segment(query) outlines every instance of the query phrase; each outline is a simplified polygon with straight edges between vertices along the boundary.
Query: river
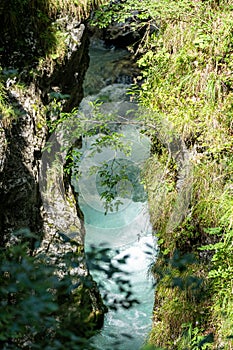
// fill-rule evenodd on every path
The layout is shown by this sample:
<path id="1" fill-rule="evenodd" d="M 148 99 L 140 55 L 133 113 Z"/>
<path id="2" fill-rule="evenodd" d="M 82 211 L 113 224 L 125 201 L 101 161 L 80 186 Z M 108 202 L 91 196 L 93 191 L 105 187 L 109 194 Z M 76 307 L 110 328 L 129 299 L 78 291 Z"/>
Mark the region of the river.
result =
<path id="1" fill-rule="evenodd" d="M 105 317 L 104 325 L 100 332 L 89 341 L 95 349 L 104 350 L 137 350 L 141 349 L 146 340 L 151 327 L 154 298 L 154 282 L 149 272 L 150 265 L 154 262 L 157 244 L 151 227 L 146 196 L 140 175 L 144 163 L 150 154 L 150 139 L 141 133 L 139 127 L 134 123 L 130 123 L 136 113 L 137 105 L 131 101 L 127 92 L 130 87 L 128 78 L 121 73 L 121 62 L 126 59 L 128 55 L 126 51 L 113 48 L 105 48 L 102 42 L 93 40 L 90 50 L 90 64 L 84 85 L 85 96 L 80 105 L 80 111 L 91 118 L 93 111 L 93 104 L 96 100 L 101 101 L 100 112 L 106 115 L 114 113 L 114 121 L 123 121 L 123 125 L 111 123 L 113 130 L 122 134 L 121 142 L 123 147 L 115 148 L 110 146 L 102 147 L 101 151 L 93 154 L 92 146 L 99 136 L 98 134 L 87 137 L 83 140 L 81 160 L 79 164 L 81 175 L 78 180 L 74 176 L 72 181 L 78 196 L 79 206 L 84 214 L 86 234 L 85 239 L 85 249 L 87 256 L 94 246 L 97 250 L 106 247 L 111 258 L 111 264 L 120 270 L 109 279 L 101 269 L 91 269 L 92 275 L 97 282 L 101 293 L 110 307 Z M 102 194 L 107 187 L 103 185 L 101 169 L 104 163 L 114 176 L 118 174 L 120 178 L 114 186 L 115 196 L 111 207 L 107 211 Z M 119 280 L 126 284 L 132 300 L 136 299 L 137 303 L 131 305 L 118 306 L 117 301 L 124 299 L 124 292 L 119 291 Z M 129 155 L 125 153 L 124 147 L 132 149 Z M 117 305 L 117 310 L 114 310 L 113 305 Z M 90 169 L 97 169 L 91 173 Z"/>

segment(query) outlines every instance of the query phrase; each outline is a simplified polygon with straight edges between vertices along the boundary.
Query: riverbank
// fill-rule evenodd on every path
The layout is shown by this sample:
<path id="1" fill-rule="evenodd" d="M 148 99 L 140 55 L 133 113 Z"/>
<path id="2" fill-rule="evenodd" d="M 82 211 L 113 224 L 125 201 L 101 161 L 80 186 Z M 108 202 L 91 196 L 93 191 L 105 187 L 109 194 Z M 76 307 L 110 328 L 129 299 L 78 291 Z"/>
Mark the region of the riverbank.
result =
<path id="1" fill-rule="evenodd" d="M 153 141 L 152 154 L 145 171 L 145 181 L 149 197 L 151 220 L 159 238 L 160 250 L 160 257 L 153 271 L 158 280 L 155 299 L 154 318 L 154 326 L 151 335 L 152 344 L 168 349 L 232 349 L 232 331 L 233 325 L 232 304 L 232 238 L 233 234 L 232 151 L 232 100 L 232 4 L 228 1 L 153 1 L 149 3 L 128 0 L 124 3 L 117 2 L 107 10 L 109 17 L 102 12 L 97 12 L 97 20 L 104 24 L 110 18 L 116 22 L 124 22 L 127 28 L 145 28 L 145 34 L 135 51 L 141 71 L 142 87 L 135 92 L 140 101 L 145 116 L 141 119 Z"/>
<path id="2" fill-rule="evenodd" d="M 154 150 L 145 173 L 145 178 L 147 185 L 152 224 L 157 231 L 160 245 L 160 258 L 154 268 L 154 272 L 158 279 L 158 285 L 156 291 L 154 317 L 154 328 L 151 334 L 152 343 L 170 349 L 219 349 L 232 349 L 232 331 L 233 327 L 232 302 L 232 236 L 233 212 L 232 171 L 233 167 L 232 148 L 232 77 L 232 29 L 231 12 L 229 2 L 220 2 L 182 1 L 165 4 L 159 1 L 160 11 L 160 26 L 159 35 L 148 40 L 145 54 L 139 61 L 145 80 L 140 93 L 141 104 L 150 110 L 145 117 L 146 122 L 156 125 L 156 133 L 151 132 L 154 142 Z M 156 12 L 156 5 L 150 7 Z"/>

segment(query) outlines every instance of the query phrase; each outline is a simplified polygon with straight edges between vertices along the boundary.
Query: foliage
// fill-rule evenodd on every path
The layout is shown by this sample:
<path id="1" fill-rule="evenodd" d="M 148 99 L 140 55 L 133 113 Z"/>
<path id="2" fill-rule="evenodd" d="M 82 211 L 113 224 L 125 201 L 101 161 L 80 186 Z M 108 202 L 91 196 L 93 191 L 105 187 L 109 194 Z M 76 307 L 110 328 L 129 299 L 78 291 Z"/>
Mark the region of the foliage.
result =
<path id="1" fill-rule="evenodd" d="M 80 165 L 83 159 L 85 151 L 85 144 L 88 143 L 88 157 L 91 158 L 107 149 L 113 150 L 115 155 L 111 161 L 102 161 L 97 165 L 90 167 L 89 172 L 85 176 L 97 174 L 96 181 L 97 189 L 105 207 L 105 213 L 113 211 L 114 207 L 117 210 L 123 204 L 121 199 L 130 197 L 133 201 L 137 202 L 146 200 L 146 195 L 141 180 L 141 169 L 128 158 L 131 153 L 131 146 L 130 142 L 125 140 L 124 134 L 120 133 L 119 130 L 121 123 L 114 120 L 114 115 L 104 115 L 100 110 L 101 103 L 97 101 L 91 103 L 92 111 L 91 117 L 84 114 L 76 108 L 69 113 L 62 112 L 62 107 L 65 95 L 59 94 L 58 98 L 53 98 L 47 107 L 47 123 L 51 136 L 52 142 L 48 141 L 44 149 L 47 153 L 52 153 L 53 146 L 56 142 L 56 137 L 62 136 L 62 142 L 61 151 L 66 151 L 66 160 L 64 166 L 64 172 L 76 182 L 82 175 L 82 168 Z M 123 153 L 126 158 L 119 158 L 117 152 Z"/>
<path id="2" fill-rule="evenodd" d="M 155 321 L 150 342 L 173 349 L 196 348 L 228 349 L 232 347 L 232 244 L 233 207 L 232 198 L 232 136 L 233 132 L 232 113 L 232 48 L 233 44 L 232 1 L 169 0 L 126 0 L 111 2 L 101 7 L 93 17 L 93 23 L 105 28 L 113 21 L 129 24 L 133 30 L 148 29 L 141 43 L 139 65 L 142 70 L 143 82 L 138 94 L 141 105 L 149 110 L 143 117 L 145 124 L 154 126 L 149 132 L 153 138 L 154 148 L 145 175 L 153 227 L 159 231 L 161 258 L 157 263 L 157 269 L 163 263 L 162 279 L 157 288 L 155 310 Z M 58 281 L 42 257 L 44 271 L 40 280 L 38 260 L 28 255 L 24 259 L 28 246 L 22 246 L 20 254 L 14 246 L 3 252 L 6 265 L 13 258 L 20 266 L 10 265 L 21 283 L 14 283 L 8 268 L 2 272 L 3 307 L 7 307 L 9 316 L 3 313 L 6 321 L 2 320 L 8 338 L 1 339 L 11 348 L 16 348 L 14 342 L 26 348 L 38 337 L 43 343 L 44 325 L 51 329 L 50 338 L 54 343 L 39 345 L 46 349 L 61 349 L 60 339 L 65 340 L 68 348 L 81 341 L 65 330 L 53 315 L 59 312 L 56 299 L 59 294 Z M 58 14 L 62 14 L 65 6 L 72 4 L 69 8 L 72 14 L 78 2 L 58 1 L 39 1 L 37 9 L 33 2 L 12 0 L 2 2 L 0 9 L 2 32 L 1 46 L 10 52 L 17 48 L 21 49 L 25 47 L 24 39 L 30 40 L 31 32 L 34 39 L 28 44 L 29 52 L 35 53 L 40 48 L 38 55 L 43 56 L 50 52 L 56 59 L 62 53 L 55 49 L 64 41 L 59 28 L 52 26 L 52 20 Z M 185 210 L 180 206 L 180 190 L 178 183 L 181 170 L 175 154 L 171 152 L 171 144 L 173 139 L 181 139 L 189 152 L 192 171 L 184 182 L 183 190 L 187 195 L 191 191 Z M 36 316 L 35 329 L 22 318 L 23 314 L 30 316 L 24 308 L 24 302 L 43 295 L 40 291 L 40 283 L 45 289 L 46 303 L 38 302 L 39 307 L 34 311 Z M 183 255 L 193 250 L 199 263 L 188 264 L 187 258 L 183 264 L 174 267 L 174 256 L 179 249 Z M 108 141 L 105 122 L 102 128 L 100 115 L 96 120 L 96 127 L 90 128 L 87 119 L 82 121 L 92 135 L 101 129 L 103 136 L 100 145 Z M 200 279 L 206 283 L 201 286 L 202 295 L 193 293 L 191 286 Z M 51 294 L 46 286 L 45 277 L 53 282 L 57 293 Z M 31 273 L 35 291 L 27 288 L 31 280 L 25 277 L 25 269 Z M 184 216 L 174 227 L 169 225 L 170 219 L 180 217 L 179 212 Z M 113 189 L 117 180 L 113 176 L 113 187 L 108 176 L 102 180 Z M 53 128 L 68 118 L 66 114 L 60 114 L 61 122 L 55 122 Z M 3 86 L 1 104 L 7 110 Z M 57 113 L 55 102 L 48 113 Z M 45 323 L 40 323 L 40 314 L 46 314 Z M 13 327 L 16 315 L 21 321 Z M 17 38 L 13 42 L 7 40 L 8 36 Z M 22 312 L 17 313 L 17 308 L 12 306 L 19 305 Z M 72 152 L 67 155 L 72 163 Z M 25 338 L 25 328 L 30 339 Z M 31 29 L 27 34 L 23 28 Z M 70 322 L 65 320 L 68 330 Z M 29 12 L 30 20 L 24 14 Z M 109 174 L 109 164 L 105 174 Z M 58 336 L 55 344 L 54 334 Z M 28 298 L 20 297 L 25 293 Z M 214 344 L 211 336 L 214 332 Z M 67 134 L 73 129 L 67 129 Z M 34 42 L 39 46 L 33 47 Z"/>
<path id="3" fill-rule="evenodd" d="M 181 347 L 184 349 L 191 350 L 203 350 L 207 349 L 208 350 L 210 348 L 210 344 L 213 343 L 213 334 L 211 333 L 205 336 L 200 336 L 200 332 L 203 331 L 198 326 L 194 327 L 190 324 L 185 325 L 184 323 L 183 328 L 186 328 L 184 334 L 182 338 L 182 344 L 179 344 L 179 347 Z"/>
<path id="4" fill-rule="evenodd" d="M 1 66 L 0 67 L 0 119 L 4 128 L 11 127 L 12 123 L 17 121 L 20 116 L 24 113 L 17 102 L 8 91 L 9 90 L 7 86 L 11 84 L 14 80 L 18 72 L 17 70 L 3 70 Z"/>
<path id="5" fill-rule="evenodd" d="M 88 342 L 88 338 L 95 333 L 96 321 L 92 314 L 89 293 L 96 286 L 89 274 L 81 275 L 77 272 L 82 265 L 84 256 L 77 243 L 61 233 L 59 240 L 66 250 L 64 254 L 40 252 L 39 244 L 35 235 L 25 229 L 17 232 L 7 247 L 1 248 L 0 255 L 1 264 L 0 271 L 1 286 L 0 291 L 1 296 L 0 329 L 0 340 L 1 348 L 5 350 L 15 349 L 37 349 L 56 350 L 68 347 L 74 349 L 92 349 Z M 109 308 L 129 307 L 137 302 L 130 291 L 130 286 L 126 275 L 121 279 L 118 274 L 122 272 L 121 266 L 125 264 L 127 256 L 114 263 L 111 262 L 108 249 L 104 247 L 101 249 L 93 247 L 87 255 L 87 261 L 92 270 L 97 270 L 103 274 L 104 278 L 116 278 L 122 293 L 121 299 L 115 299 L 113 303 L 109 300 L 109 295 L 104 295 Z"/>
<path id="6" fill-rule="evenodd" d="M 213 235 L 217 235 L 221 239 L 216 243 L 206 245 L 199 248 L 202 251 L 212 251 L 212 265 L 211 269 L 208 274 L 208 278 L 213 282 L 213 289 L 215 292 L 214 301 L 213 316 L 213 320 L 217 325 L 218 331 L 221 337 L 225 338 L 224 342 L 230 345 L 231 343 L 233 325 L 232 302 L 232 271 L 233 267 L 232 252 L 232 241 L 233 233 L 232 229 L 224 230 L 221 226 L 216 228 L 207 230 Z M 221 318 L 219 317 L 221 314 Z"/>
<path id="7" fill-rule="evenodd" d="M 117 210 L 123 204 L 120 199 L 127 198 L 132 198 L 132 201 L 137 202 L 143 202 L 146 200 L 146 196 L 143 185 L 140 183 L 141 175 L 141 171 L 137 164 L 135 165 L 127 159 L 115 158 L 112 160 L 107 162 L 103 162 L 98 168 L 96 183 L 97 181 L 97 189 L 99 190 L 101 199 L 105 202 L 106 215 L 108 211 L 113 211 L 113 206 Z"/>
<path id="8" fill-rule="evenodd" d="M 4 125 L 8 125 L 15 116 L 14 110 L 13 110 L 12 106 L 8 103 L 7 98 L 7 96 L 4 84 L 0 81 L 0 120 L 2 120 L 4 124 Z"/>
<path id="9" fill-rule="evenodd" d="M 29 244 L 26 239 L 34 240 L 37 238 L 27 231 L 27 230 L 19 232 L 24 238 L 24 242 L 20 243 L 18 239 L 10 246 L 1 249 L 1 344 L 3 349 L 37 349 L 42 347 L 46 349 L 60 349 L 62 337 L 69 343 L 72 339 L 72 332 L 63 328 L 71 314 L 66 314 L 67 319 L 61 323 L 61 316 L 60 311 L 72 301 L 73 297 L 71 293 L 76 287 L 72 282 L 68 272 L 70 267 L 77 259 L 70 260 L 69 256 L 59 257 L 51 257 L 41 254 L 34 256 L 29 254 Z M 51 264 L 51 258 L 57 259 L 57 265 Z M 59 279 L 59 272 L 61 276 Z M 74 340 L 77 342 L 78 338 Z"/>
<path id="10" fill-rule="evenodd" d="M 2 0 L 0 7 L 0 32 L 1 30 L 0 46 L 3 52 L 1 59 L 4 66 L 15 65 L 22 68 L 28 65 L 34 65 L 41 58 L 46 58 L 49 54 L 51 59 L 62 58 L 66 49 L 65 38 L 66 40 L 65 30 L 64 26 L 67 25 L 62 20 L 66 15 L 71 21 L 74 17 L 78 21 L 85 20 L 93 9 L 103 2 L 102 0 L 97 1 L 91 0 L 40 0 L 36 1 L 26 0 Z"/>
<path id="11" fill-rule="evenodd" d="M 171 257 L 160 257 L 155 266 L 152 267 L 152 271 L 155 275 L 157 279 L 156 286 L 156 297 L 155 295 L 156 307 L 154 313 L 154 317 L 155 323 L 159 322 L 160 326 L 153 328 L 150 337 L 151 342 L 161 346 L 166 346 L 168 349 L 174 347 L 178 349 L 190 349 L 194 349 L 194 346 L 205 339 L 202 335 L 202 331 L 198 325 L 201 325 L 206 316 L 202 312 L 204 308 L 209 304 L 206 298 L 210 291 L 210 286 L 205 279 L 204 269 L 193 254 L 189 253 L 182 255 L 177 249 Z M 187 323 L 189 326 L 189 332 L 187 332 Z M 195 326 L 195 331 L 191 328 Z M 166 333 L 166 337 L 161 336 Z"/>
<path id="12" fill-rule="evenodd" d="M 232 284 L 232 225 L 233 221 L 232 202 L 232 136 L 233 132 L 232 123 L 232 54 L 233 37 L 232 16 L 232 1 L 195 1 L 189 0 L 169 1 L 165 0 L 153 1 L 135 1 L 127 0 L 114 3 L 104 7 L 97 12 L 97 21 L 101 22 L 100 26 L 107 26 L 112 20 L 127 24 L 131 23 L 132 27 L 154 23 L 159 29 L 146 37 L 140 48 L 141 56 L 138 63 L 142 71 L 143 81 L 139 95 L 140 104 L 150 111 L 144 113 L 143 120 L 148 126 L 152 125 L 151 134 L 154 142 L 153 153 L 145 173 L 145 183 L 147 187 L 153 227 L 158 230 L 161 255 L 173 255 L 177 248 L 184 253 L 191 251 L 195 253 L 200 262 L 195 270 L 207 280 L 210 286 L 211 293 L 203 293 L 204 300 L 199 307 L 191 301 L 187 302 L 182 292 L 168 289 L 161 283 L 157 289 L 156 298 L 155 324 L 151 334 L 157 334 L 153 339 L 154 343 L 164 345 L 171 349 L 196 348 L 201 336 L 214 333 L 214 344 L 200 343 L 207 347 L 215 349 L 228 349 L 232 347 L 232 328 L 233 318 L 231 310 Z M 189 155 L 189 165 L 191 170 L 188 177 L 183 179 L 183 186 L 179 187 L 179 180 L 182 174 L 180 165 L 177 161 L 177 154 L 171 152 L 172 140 L 180 139 L 184 143 Z M 194 345 L 182 343 L 182 322 L 190 325 L 186 334 Z M 183 219 L 171 226 L 171 218 L 180 218 L 183 211 Z M 199 324 L 195 325 L 195 316 L 200 315 Z M 185 201 L 186 209 L 181 205 L 183 197 Z M 174 332 L 178 323 L 179 332 Z M 187 316 L 186 320 L 181 321 L 183 316 Z"/>
<path id="13" fill-rule="evenodd" d="M 131 291 L 131 284 L 127 277 L 130 274 L 126 271 L 122 277 L 122 265 L 126 264 L 127 260 L 130 257 L 127 254 L 113 262 L 111 261 L 111 257 L 113 252 L 103 244 L 99 247 L 91 246 L 91 251 L 86 253 L 87 263 L 89 270 L 95 273 L 95 270 L 98 271 L 99 276 L 101 276 L 101 280 L 99 282 L 99 286 L 103 292 L 102 297 L 109 309 L 116 310 L 120 307 L 127 309 L 131 308 L 134 305 L 139 303 L 135 298 Z M 111 300 L 112 296 L 109 295 L 109 291 L 104 291 L 104 280 L 114 279 L 118 289 L 120 293 L 118 297 L 116 297 L 115 292 L 113 300 Z M 114 252 L 115 254 L 119 254 L 120 252 L 117 248 Z"/>

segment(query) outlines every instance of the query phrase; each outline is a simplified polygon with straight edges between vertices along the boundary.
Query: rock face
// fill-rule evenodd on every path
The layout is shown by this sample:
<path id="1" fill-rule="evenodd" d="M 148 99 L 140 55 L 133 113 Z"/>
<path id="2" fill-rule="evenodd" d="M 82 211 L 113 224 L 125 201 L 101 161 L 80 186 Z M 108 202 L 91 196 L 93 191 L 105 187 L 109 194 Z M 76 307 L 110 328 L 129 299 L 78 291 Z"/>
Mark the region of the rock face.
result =
<path id="1" fill-rule="evenodd" d="M 53 252 L 57 254 L 64 253 L 67 245 L 63 245 L 58 233 L 60 232 L 73 238 L 78 244 L 79 253 L 84 257 L 83 245 L 84 231 L 83 222 L 78 211 L 71 187 L 68 181 L 64 184 L 62 162 L 61 164 L 60 173 L 55 171 L 47 180 L 52 182 L 46 201 L 41 186 L 43 167 L 42 161 L 43 149 L 50 135 L 46 124 L 45 107 L 48 100 L 48 93 L 56 88 L 62 94 L 69 94 L 70 96 L 64 107 L 64 111 L 70 111 L 79 104 L 83 96 L 82 82 L 89 63 L 88 48 L 88 38 L 83 24 L 74 23 L 73 26 L 69 25 L 68 48 L 65 64 L 57 66 L 52 72 L 48 69 L 44 70 L 42 77 L 28 84 L 27 89 L 20 89 L 17 84 L 11 83 L 7 89 L 8 100 L 17 110 L 18 117 L 7 124 L 0 118 L 0 236 L 0 245 L 4 246 L 10 241 L 11 233 L 17 229 L 28 228 L 39 235 L 42 242 L 40 250 Z M 105 310 L 97 289 L 94 284 L 92 288 L 88 290 L 85 296 L 85 303 L 89 305 L 92 320 L 96 324 L 101 324 Z M 83 259 L 79 269 L 73 273 L 88 276 L 89 274 Z M 64 161 L 65 154 L 61 152 L 57 155 Z M 54 166 L 50 170 L 54 171 Z M 53 154 L 56 155 L 56 149 Z"/>
<path id="2" fill-rule="evenodd" d="M 66 26 L 65 31 L 67 34 L 67 53 L 64 64 L 58 65 L 52 73 L 48 70 L 45 70 L 39 82 L 39 86 L 43 92 L 43 101 L 47 104 L 47 92 L 54 90 L 57 90 L 63 94 L 69 94 L 70 97 L 63 109 L 64 111 L 68 112 L 72 110 L 72 108 L 77 107 L 83 97 L 83 82 L 86 71 L 89 65 L 89 54 L 88 56 L 89 39 L 85 25 L 74 20 L 73 23 L 69 21 L 69 25 Z"/>
<path id="3" fill-rule="evenodd" d="M 46 137 L 46 128 L 37 129 L 38 116 L 32 106 L 37 105 L 39 109 L 43 108 L 41 101 L 35 90 L 35 86 L 31 85 L 27 90 L 27 94 L 20 91 L 11 86 L 8 92 L 10 100 L 16 107 L 19 114 L 17 120 L 13 120 L 10 125 L 6 125 L 1 121 L 2 126 L 1 131 L 1 149 L 0 154 L 1 158 L 0 189 L 0 196 L 1 200 L 0 205 L 1 220 L 0 221 L 1 242 L 2 246 L 8 240 L 10 232 L 27 226 L 33 232 L 38 232 L 42 230 L 41 203 L 38 184 L 39 161 L 41 154 L 41 150 Z"/>
<path id="4" fill-rule="evenodd" d="M 42 150 L 48 137 L 48 131 L 45 118 L 45 105 L 48 94 L 56 85 L 62 94 L 70 94 L 70 98 L 67 102 L 65 108 L 67 112 L 79 104 L 83 96 L 82 81 L 88 66 L 89 59 L 88 54 L 88 39 L 86 34 L 84 25 L 80 23 L 80 27 L 77 33 L 75 50 L 69 51 L 65 64 L 56 68 L 52 73 L 48 71 L 44 71 L 42 78 L 35 82 L 31 82 L 26 89 L 19 89 L 16 84 L 11 84 L 7 90 L 8 96 L 10 103 L 14 105 L 18 112 L 18 116 L 17 120 L 13 120 L 10 125 L 5 125 L 1 120 L 0 163 L 0 191 L 1 201 L 0 206 L 1 220 L 0 227 L 2 235 L 6 235 L 13 230 L 24 227 L 28 227 L 32 232 L 38 232 L 43 230 L 44 222 L 44 213 L 39 188 L 39 176 Z M 80 78 L 77 83 L 77 74 Z M 2 236 L 1 242 L 5 242 Z"/>

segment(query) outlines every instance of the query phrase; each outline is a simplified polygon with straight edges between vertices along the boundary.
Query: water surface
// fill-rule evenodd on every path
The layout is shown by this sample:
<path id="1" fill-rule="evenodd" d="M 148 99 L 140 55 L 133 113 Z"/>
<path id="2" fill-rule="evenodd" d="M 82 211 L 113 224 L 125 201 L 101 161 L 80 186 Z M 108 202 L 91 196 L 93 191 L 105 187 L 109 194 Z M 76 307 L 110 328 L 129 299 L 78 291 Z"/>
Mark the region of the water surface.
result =
<path id="1" fill-rule="evenodd" d="M 118 131 L 124 135 L 122 142 L 131 148 L 131 153 L 128 157 L 122 150 L 105 147 L 93 156 L 91 145 L 98 135 L 85 138 L 82 150 L 83 154 L 79 166 L 81 170 L 81 176 L 78 181 L 73 177 L 73 184 L 78 194 L 78 199 L 80 207 L 84 214 L 86 231 L 85 244 L 86 252 L 90 251 L 92 244 L 101 249 L 103 243 L 109 248 L 112 260 L 117 265 L 120 258 L 127 255 L 126 263 L 120 265 L 121 271 L 121 278 L 125 278 L 131 283 L 133 296 L 140 303 L 128 308 L 119 307 L 117 311 L 111 310 L 106 314 L 103 328 L 91 341 L 95 348 L 101 350 L 113 349 L 126 350 L 140 350 L 150 330 L 154 299 L 154 291 L 152 279 L 148 273 L 148 269 L 153 262 L 156 243 L 151 227 L 146 196 L 140 175 L 143 164 L 150 154 L 150 140 L 140 133 L 140 128 L 130 123 L 137 108 L 135 104 L 131 102 L 127 93 L 129 85 L 120 83 L 112 83 L 117 77 L 106 79 L 111 70 L 105 69 L 107 66 L 116 67 L 116 59 L 125 58 L 126 54 L 125 50 L 109 51 L 101 45 L 96 48 L 92 48 L 91 64 L 86 81 L 86 91 L 90 92 L 82 101 L 80 108 L 87 117 L 92 119 L 93 107 L 89 103 L 98 100 L 102 100 L 101 111 L 104 115 L 114 114 L 114 120 L 125 122 L 118 126 Z M 104 161 L 110 167 L 114 164 L 114 172 L 121 172 L 120 168 L 124 167 L 127 176 L 119 180 L 115 189 L 117 193 L 115 200 L 122 203 L 117 207 L 113 205 L 112 210 L 107 212 L 101 194 L 101 181 L 98 169 Z M 119 288 L 114 278 L 107 280 L 100 271 L 91 271 L 95 279 L 99 284 L 100 290 L 103 295 L 108 291 L 108 302 L 111 303 L 115 298 L 119 298 Z M 96 77 L 92 88 L 90 82 L 92 76 Z M 95 166 L 97 170 L 90 175 L 90 169 Z M 100 75 L 104 69 L 104 76 Z"/>

